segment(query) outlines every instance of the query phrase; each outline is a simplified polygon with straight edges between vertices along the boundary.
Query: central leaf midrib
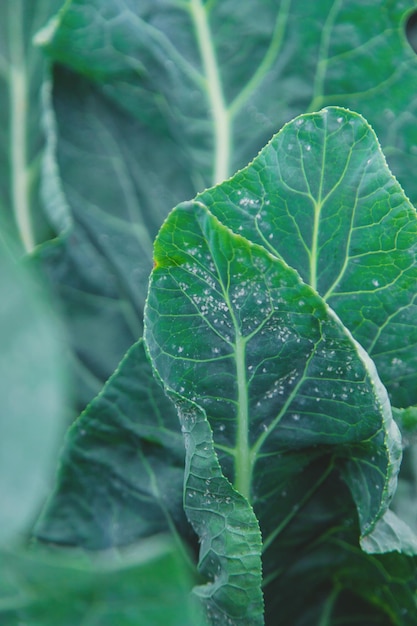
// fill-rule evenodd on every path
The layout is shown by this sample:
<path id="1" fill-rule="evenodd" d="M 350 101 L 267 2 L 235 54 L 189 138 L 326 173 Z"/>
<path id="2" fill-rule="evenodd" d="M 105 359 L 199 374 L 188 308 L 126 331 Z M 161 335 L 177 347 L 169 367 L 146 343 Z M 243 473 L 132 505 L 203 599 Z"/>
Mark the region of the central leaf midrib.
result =
<path id="1" fill-rule="evenodd" d="M 318 196 L 313 205 L 314 214 L 313 221 L 313 227 L 310 260 L 310 284 L 313 289 L 317 291 L 318 254 L 319 250 L 320 221 L 323 205 L 326 199 L 323 196 L 323 174 L 325 170 L 327 142 L 327 118 L 325 118 L 325 130 L 322 150 L 321 167 L 321 175 L 319 183 Z M 313 194 L 310 195 L 313 199 Z"/>
<path id="2" fill-rule="evenodd" d="M 234 488 L 250 502 L 252 474 L 253 470 L 253 459 L 251 453 L 249 434 L 249 393 L 246 363 L 246 346 L 250 336 L 246 337 L 242 334 L 239 321 L 235 314 L 231 300 L 229 296 L 231 271 L 230 270 L 230 260 L 228 264 L 227 280 L 225 282 L 214 254 L 213 261 L 217 269 L 220 284 L 224 299 L 230 314 L 234 330 L 235 339 L 233 343 L 236 368 L 237 396 L 237 431 L 235 445 L 230 450 L 234 460 Z"/>
<path id="3" fill-rule="evenodd" d="M 312 240 L 310 258 L 310 284 L 313 289 L 317 291 L 317 277 L 318 255 L 318 244 L 320 225 L 321 211 L 322 205 L 320 201 L 314 202 L 314 212 L 313 225 Z"/>
<path id="4" fill-rule="evenodd" d="M 236 336 L 235 349 L 238 401 L 237 431 L 235 459 L 235 487 L 240 493 L 250 501 L 251 484 L 252 474 L 252 463 L 250 446 L 249 441 L 249 404 L 248 383 L 246 371 L 246 340 L 240 333 L 239 329 L 236 327 Z"/>

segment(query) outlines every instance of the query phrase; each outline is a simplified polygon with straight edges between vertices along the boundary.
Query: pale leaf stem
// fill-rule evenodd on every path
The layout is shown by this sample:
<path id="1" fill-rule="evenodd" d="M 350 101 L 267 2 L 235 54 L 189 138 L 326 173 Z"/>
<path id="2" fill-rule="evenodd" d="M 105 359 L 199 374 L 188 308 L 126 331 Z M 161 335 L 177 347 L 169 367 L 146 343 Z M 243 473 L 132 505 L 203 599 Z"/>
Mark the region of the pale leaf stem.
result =
<path id="1" fill-rule="evenodd" d="M 213 184 L 219 183 L 226 179 L 229 175 L 231 147 L 231 124 L 223 92 L 221 79 L 206 10 L 201 0 L 191 0 L 190 8 L 196 31 L 197 38 L 206 78 L 207 91 L 214 125 L 214 151 Z"/>
<path id="2" fill-rule="evenodd" d="M 9 72 L 10 82 L 10 119 L 11 187 L 13 207 L 16 223 L 20 237 L 26 252 L 32 251 L 35 245 L 30 214 L 29 189 L 29 179 L 27 165 L 27 109 L 28 105 L 27 82 L 27 70 L 25 62 L 25 54 L 23 44 L 23 13 L 21 0 L 16 0 L 9 12 L 10 68 Z"/>

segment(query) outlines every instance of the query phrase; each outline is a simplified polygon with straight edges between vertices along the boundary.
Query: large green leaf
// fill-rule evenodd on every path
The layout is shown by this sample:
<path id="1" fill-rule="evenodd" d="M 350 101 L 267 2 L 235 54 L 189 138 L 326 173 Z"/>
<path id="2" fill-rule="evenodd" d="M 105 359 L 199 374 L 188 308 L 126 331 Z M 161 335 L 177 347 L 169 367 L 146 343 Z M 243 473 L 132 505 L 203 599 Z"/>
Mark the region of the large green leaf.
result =
<path id="1" fill-rule="evenodd" d="M 17 238 L 22 251 L 31 251 L 35 244 L 49 233 L 49 228 L 45 219 L 39 193 L 41 161 L 45 143 L 42 122 L 41 92 L 44 84 L 45 66 L 44 56 L 39 49 L 33 46 L 32 39 L 37 30 L 61 7 L 61 0 L 2 0 L 0 8 L 0 211 L 2 231 Z"/>
<path id="2" fill-rule="evenodd" d="M 415 302 L 417 273 L 417 214 L 390 172 L 373 131 L 361 116 L 337 107 L 330 107 L 318 113 L 301 116 L 285 126 L 250 165 L 224 184 L 202 193 L 199 197 L 222 222 L 251 240 L 257 242 L 299 271 L 301 277 L 320 293 L 373 358 L 395 404 L 406 407 L 417 401 L 417 310 Z"/>
<path id="3" fill-rule="evenodd" d="M 275 256 L 226 228 L 199 202 L 178 206 L 169 216 L 155 242 L 155 262 L 147 304 L 145 339 L 155 367 L 168 389 L 202 407 L 206 413 L 213 432 L 215 448 L 225 474 L 239 491 L 253 503 L 263 533 L 265 574 L 275 576 L 274 569 L 280 568 L 275 545 L 282 532 L 337 468 L 348 486 L 356 503 L 363 537 L 369 534 L 384 512 L 393 493 L 400 455 L 399 436 L 391 415 L 387 395 L 369 358 L 319 296 L 298 277 L 297 273 Z M 206 502 L 199 502 L 198 514 L 203 521 L 211 498 L 209 485 Z"/>
<path id="4" fill-rule="evenodd" d="M 110 96 L 151 127 L 165 127 L 177 143 L 177 169 L 191 170 L 198 185 L 218 182 L 246 163 L 275 131 L 296 114 L 334 104 L 344 105 L 363 113 L 375 127 L 384 147 L 391 153 L 393 168 L 400 176 L 409 194 L 416 198 L 417 191 L 412 174 L 417 158 L 413 146 L 417 143 L 414 118 L 417 59 L 405 36 L 406 16 L 417 7 L 415 0 L 368 1 L 346 0 L 307 3 L 300 0 L 272 0 L 248 3 L 243 7 L 234 0 L 223 2 L 192 0 L 167 4 L 161 0 L 122 3 L 118 0 L 70 0 L 39 39 L 54 58 L 99 83 Z"/>
<path id="5" fill-rule="evenodd" d="M 197 626 L 202 623 L 190 593 L 192 581 L 182 556 L 166 538 L 159 536 L 132 546 L 124 552 L 98 554 L 93 558 L 84 554 L 60 551 L 49 553 L 38 549 L 24 552 L 12 553 L 4 552 L 0 554 L 1 571 L 0 576 L 0 620 L 3 626 L 58 626 L 73 626 L 81 624 L 85 626 L 135 626 L 148 624 L 154 626 Z"/>
<path id="6" fill-rule="evenodd" d="M 1 295 L 0 314 L 0 433 L 0 543 L 7 544 L 27 532 L 51 485 L 51 479 L 63 430 L 66 384 L 64 368 L 61 355 L 63 344 L 62 329 L 48 301 L 47 294 L 41 287 L 39 278 L 14 261 L 4 239 L 0 234 L 0 291 Z"/>
<path id="7" fill-rule="evenodd" d="M 170 532 L 192 543 L 192 537 L 183 510 L 184 446 L 177 414 L 174 405 L 163 393 L 160 386 L 154 379 L 141 341 L 131 348 L 102 391 L 70 428 L 66 438 L 55 489 L 36 527 L 36 536 L 43 541 L 83 547 L 94 550 L 129 544 L 138 539 L 160 532 Z"/>

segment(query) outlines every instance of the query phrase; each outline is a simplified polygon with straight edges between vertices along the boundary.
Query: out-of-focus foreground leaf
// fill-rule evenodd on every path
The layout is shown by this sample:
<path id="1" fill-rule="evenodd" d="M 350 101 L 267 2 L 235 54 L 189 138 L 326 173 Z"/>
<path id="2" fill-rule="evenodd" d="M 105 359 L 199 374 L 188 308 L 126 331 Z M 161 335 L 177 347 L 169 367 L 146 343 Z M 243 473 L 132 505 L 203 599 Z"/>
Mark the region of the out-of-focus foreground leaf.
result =
<path id="1" fill-rule="evenodd" d="M 0 346 L 0 543 L 8 544 L 27 531 L 50 488 L 63 429 L 66 388 L 66 379 L 62 358 L 62 329 L 49 303 L 46 292 L 41 288 L 38 277 L 14 260 L 4 239 L 0 234 Z"/>
<path id="2" fill-rule="evenodd" d="M 17 240 L 22 251 L 31 251 L 36 243 L 49 235 L 49 228 L 43 209 L 40 196 L 40 176 L 41 164 L 45 143 L 42 121 L 41 93 L 45 83 L 45 58 L 41 51 L 33 45 L 32 37 L 61 6 L 61 0 L 3 0 L 0 5 L 0 209 L 1 231 Z"/>
<path id="3" fill-rule="evenodd" d="M 90 626 L 135 626 L 148 624 L 154 626 L 197 626 L 202 623 L 190 593 L 192 581 L 183 559 L 170 541 L 162 537 L 157 537 L 135 545 L 123 552 L 110 552 L 91 556 L 63 551 L 49 553 L 38 549 L 19 553 L 0 552 L 0 621 L 3 626 L 73 626 L 77 625 Z"/>
<path id="4" fill-rule="evenodd" d="M 51 249 L 44 249 L 44 263 L 67 313 L 81 391 L 80 406 L 96 394 L 130 344 L 140 336 L 146 278 L 150 265 L 150 242 L 169 208 L 243 167 L 282 125 L 297 114 L 335 102 L 361 111 L 374 127 L 396 173 L 410 197 L 417 198 L 413 172 L 417 158 L 413 148 L 417 142 L 414 112 L 417 59 L 405 38 L 405 18 L 416 5 L 414 0 L 394 0 L 388 3 L 348 0 L 307 3 L 297 0 L 250 2 L 243 7 L 234 0 L 219 3 L 194 0 L 169 5 L 162 1 L 71 0 L 37 39 L 52 57 L 95 84 L 92 88 L 57 69 L 54 102 L 57 111 L 59 169 L 74 221 L 73 231 Z"/>

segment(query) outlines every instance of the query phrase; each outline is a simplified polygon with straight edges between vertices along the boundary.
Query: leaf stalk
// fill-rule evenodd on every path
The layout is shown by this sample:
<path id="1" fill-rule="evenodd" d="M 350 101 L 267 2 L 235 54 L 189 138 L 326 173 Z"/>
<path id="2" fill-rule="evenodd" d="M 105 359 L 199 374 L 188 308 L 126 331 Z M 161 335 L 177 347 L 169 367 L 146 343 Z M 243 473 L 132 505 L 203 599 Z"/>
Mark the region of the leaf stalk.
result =
<path id="1" fill-rule="evenodd" d="M 214 126 L 214 136 L 215 150 L 213 173 L 213 185 L 217 184 L 226 179 L 229 175 L 231 148 L 231 127 L 229 114 L 224 97 L 218 63 L 216 56 L 206 10 L 201 0 L 191 0 L 190 8 L 196 31 L 197 38 L 204 69 L 208 94 Z"/>
<path id="2" fill-rule="evenodd" d="M 27 109 L 28 105 L 27 82 L 27 75 L 24 55 L 22 26 L 23 22 L 22 0 L 18 0 L 9 11 L 10 55 L 10 107 L 11 129 L 10 136 L 12 200 L 17 228 L 24 248 L 26 252 L 31 252 L 35 246 L 30 214 L 29 191 L 29 180 L 27 166 L 27 149 L 26 145 L 27 131 Z"/>

